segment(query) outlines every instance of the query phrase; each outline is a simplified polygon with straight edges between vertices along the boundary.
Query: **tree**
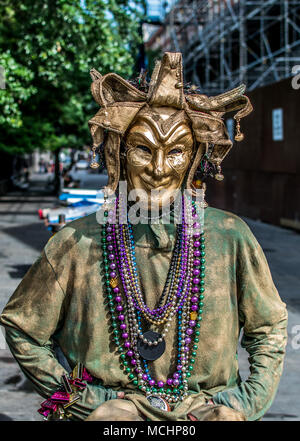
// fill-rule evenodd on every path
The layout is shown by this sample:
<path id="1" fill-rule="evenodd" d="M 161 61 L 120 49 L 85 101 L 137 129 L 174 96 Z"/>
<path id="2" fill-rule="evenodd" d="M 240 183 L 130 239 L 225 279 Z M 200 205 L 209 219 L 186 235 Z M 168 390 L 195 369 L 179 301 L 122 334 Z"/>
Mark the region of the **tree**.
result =
<path id="1" fill-rule="evenodd" d="M 87 121 L 95 112 L 97 108 L 90 94 L 90 82 L 89 71 L 93 66 L 102 73 L 113 71 L 128 77 L 132 76 L 132 72 L 139 42 L 138 28 L 140 18 L 139 3 L 128 0 L 37 0 L 33 2 L 29 0 L 0 0 L 0 45 L 1 49 L 0 64 L 5 70 L 6 89 L 0 91 L 0 149 L 15 154 L 30 152 L 36 148 L 54 151 L 63 147 L 79 147 L 90 142 Z"/>

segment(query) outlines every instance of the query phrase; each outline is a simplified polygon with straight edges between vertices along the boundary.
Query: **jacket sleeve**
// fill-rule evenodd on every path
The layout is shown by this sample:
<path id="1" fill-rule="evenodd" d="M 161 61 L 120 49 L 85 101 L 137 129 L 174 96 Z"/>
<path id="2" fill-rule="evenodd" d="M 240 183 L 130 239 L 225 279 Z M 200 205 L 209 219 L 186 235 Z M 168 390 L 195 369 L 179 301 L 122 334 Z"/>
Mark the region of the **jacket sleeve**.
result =
<path id="1" fill-rule="evenodd" d="M 249 354 L 250 374 L 246 381 L 241 382 L 239 386 L 218 393 L 213 397 L 214 403 L 219 403 L 243 412 L 248 420 L 252 421 L 260 419 L 270 407 L 274 399 L 282 372 L 287 336 L 287 314 L 286 305 L 281 300 L 272 280 L 268 264 L 260 246 L 246 224 L 242 223 L 237 243 L 237 272 L 236 276 L 240 326 L 244 328 L 241 343 L 242 347 L 246 349 Z"/>
<path id="2" fill-rule="evenodd" d="M 65 295 L 57 279 L 54 271 L 46 256 L 44 250 L 27 273 L 17 288 L 0 316 L 0 323 L 5 326 L 6 339 L 12 353 L 24 373 L 33 384 L 38 393 L 46 399 L 59 388 L 61 381 L 61 375 L 67 372 L 58 361 L 52 348 L 52 336 L 59 327 L 64 315 L 65 304 L 64 299 Z M 116 397 L 116 392 L 99 385 L 88 384 L 86 389 L 80 393 L 81 399 L 69 408 L 73 419 L 84 419 L 97 407 L 105 401 Z"/>

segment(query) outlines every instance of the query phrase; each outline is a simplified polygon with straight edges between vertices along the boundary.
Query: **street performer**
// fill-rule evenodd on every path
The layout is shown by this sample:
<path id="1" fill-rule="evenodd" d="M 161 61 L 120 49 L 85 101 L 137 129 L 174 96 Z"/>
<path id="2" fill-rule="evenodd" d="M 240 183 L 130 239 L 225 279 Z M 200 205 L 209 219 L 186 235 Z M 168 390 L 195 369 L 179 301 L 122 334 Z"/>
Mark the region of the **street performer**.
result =
<path id="1" fill-rule="evenodd" d="M 97 167 L 96 150 L 103 152 L 108 173 L 104 205 L 98 212 L 69 223 L 49 241 L 12 296 L 1 315 L 1 324 L 5 326 L 7 342 L 22 370 L 45 400 L 38 411 L 48 419 L 185 421 L 190 420 L 260 420 L 272 403 L 281 377 L 287 336 L 287 311 L 275 288 L 264 253 L 247 225 L 236 215 L 207 206 L 203 196 L 208 177 L 223 179 L 221 163 L 232 145 L 222 117 L 232 111 L 236 122 L 236 141 L 242 141 L 240 120 L 253 110 L 243 85 L 215 97 L 207 97 L 183 82 L 181 53 L 166 53 L 154 69 L 150 83 L 142 76 L 136 81 L 130 82 L 113 73 L 102 76 L 92 69 L 92 95 L 101 108 L 89 122 L 93 143 L 92 167 Z M 240 333 L 242 346 L 249 352 L 250 376 L 243 382 L 239 374 L 237 351 Z M 53 348 L 54 343 L 60 347 L 70 367 L 66 369 L 60 364 Z"/>

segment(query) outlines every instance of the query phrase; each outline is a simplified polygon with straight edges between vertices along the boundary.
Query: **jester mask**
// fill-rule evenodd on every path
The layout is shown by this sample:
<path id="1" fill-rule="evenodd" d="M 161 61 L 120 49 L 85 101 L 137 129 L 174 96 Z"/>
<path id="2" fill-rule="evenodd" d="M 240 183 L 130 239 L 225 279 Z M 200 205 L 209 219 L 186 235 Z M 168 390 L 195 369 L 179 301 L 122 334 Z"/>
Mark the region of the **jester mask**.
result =
<path id="1" fill-rule="evenodd" d="M 102 76 L 93 68 L 91 72 L 92 81 L 91 90 L 94 98 L 100 106 L 100 111 L 88 122 L 93 140 L 93 151 L 101 144 L 103 145 L 108 176 L 107 191 L 115 192 L 121 178 L 126 180 L 130 189 L 142 189 L 150 194 L 154 190 L 166 190 L 173 191 L 183 187 L 191 189 L 194 175 L 204 155 L 218 168 L 232 145 L 222 117 L 228 112 L 235 112 L 234 117 L 237 123 L 237 140 L 243 138 L 239 131 L 239 121 L 252 111 L 251 103 L 244 94 L 245 86 L 243 85 L 215 97 L 210 97 L 186 89 L 183 82 L 182 57 L 180 53 L 165 53 L 161 62 L 156 63 L 150 82 L 143 90 L 113 73 Z"/>

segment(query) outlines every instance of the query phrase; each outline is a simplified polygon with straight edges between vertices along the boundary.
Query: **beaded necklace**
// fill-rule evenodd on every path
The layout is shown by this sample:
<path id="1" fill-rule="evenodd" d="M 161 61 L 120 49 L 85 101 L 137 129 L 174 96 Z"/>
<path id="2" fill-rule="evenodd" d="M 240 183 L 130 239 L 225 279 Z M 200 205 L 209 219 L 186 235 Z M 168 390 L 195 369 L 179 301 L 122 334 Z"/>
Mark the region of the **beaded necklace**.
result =
<path id="1" fill-rule="evenodd" d="M 113 332 L 113 338 L 120 354 L 121 364 L 133 385 L 145 393 L 148 399 L 152 397 L 161 397 L 168 403 L 175 403 L 184 399 L 188 394 L 188 379 L 191 375 L 198 345 L 204 300 L 205 250 L 203 226 L 199 222 L 199 218 L 194 201 L 182 196 L 182 222 L 177 227 L 176 241 L 165 286 L 157 307 L 151 310 L 145 303 L 139 282 L 136 262 L 134 238 L 131 223 L 121 224 L 117 222 L 123 205 L 116 197 L 115 209 L 104 213 L 108 220 L 102 229 L 102 242 L 104 273 L 104 279 Z M 151 373 L 151 367 L 148 362 L 156 359 L 164 353 L 165 343 L 165 337 L 175 316 L 177 323 L 177 342 L 178 348 L 176 370 L 165 382 L 161 379 L 154 379 Z M 144 331 L 142 320 L 157 331 Z"/>

